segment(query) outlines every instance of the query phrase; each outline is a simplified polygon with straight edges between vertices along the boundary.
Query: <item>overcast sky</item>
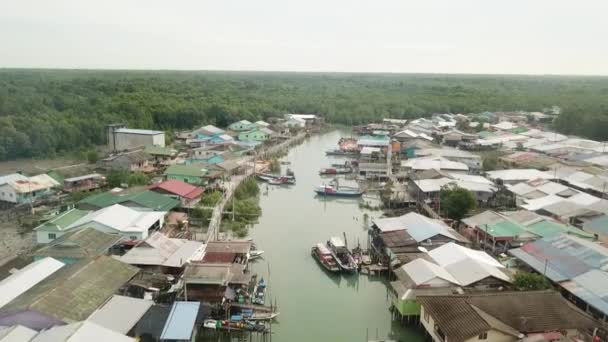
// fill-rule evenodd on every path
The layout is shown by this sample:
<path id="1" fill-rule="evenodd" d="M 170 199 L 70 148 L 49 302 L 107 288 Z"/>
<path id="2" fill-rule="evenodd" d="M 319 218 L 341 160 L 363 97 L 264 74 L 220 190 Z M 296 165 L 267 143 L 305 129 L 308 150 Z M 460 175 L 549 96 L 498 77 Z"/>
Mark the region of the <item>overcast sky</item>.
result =
<path id="1" fill-rule="evenodd" d="M 608 74 L 608 0 L 299 0 L 214 0 L 173 1 L 83 0 L 0 0 L 0 67 L 96 68 L 113 69 L 183 69 L 402 72 L 465 73 L 583 74 Z"/>

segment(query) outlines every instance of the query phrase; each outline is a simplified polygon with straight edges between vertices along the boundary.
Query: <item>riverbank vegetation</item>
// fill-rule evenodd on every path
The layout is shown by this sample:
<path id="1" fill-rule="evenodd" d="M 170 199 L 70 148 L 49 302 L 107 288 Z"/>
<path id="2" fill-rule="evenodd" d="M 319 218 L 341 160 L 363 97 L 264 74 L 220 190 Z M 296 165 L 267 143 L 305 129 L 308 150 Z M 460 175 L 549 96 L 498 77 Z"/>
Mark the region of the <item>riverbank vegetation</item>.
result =
<path id="1" fill-rule="evenodd" d="M 213 72 L 29 70 L 0 70 L 0 160 L 34 157 L 50 157 L 72 151 L 88 151 L 95 145 L 105 144 L 104 124 L 123 123 L 135 128 L 161 129 L 168 131 L 187 129 L 204 124 L 224 126 L 241 119 L 253 121 L 289 112 L 322 114 L 329 122 L 352 125 L 385 117 L 410 118 L 445 112 L 459 113 L 522 110 L 536 111 L 556 105 L 564 109 L 554 125 L 561 131 L 605 140 L 608 136 L 608 77 L 596 77 L 400 74 L 296 73 L 231 72 Z"/>
<path id="2" fill-rule="evenodd" d="M 236 236 L 241 238 L 247 236 L 249 226 L 257 222 L 258 219 L 262 212 L 259 203 L 259 197 L 260 189 L 257 182 L 254 178 L 250 178 L 244 181 L 236 188 L 234 195 L 234 202 L 231 209 L 229 205 L 225 208 L 232 213 L 226 214 L 222 222 L 221 231 L 230 231 Z"/>

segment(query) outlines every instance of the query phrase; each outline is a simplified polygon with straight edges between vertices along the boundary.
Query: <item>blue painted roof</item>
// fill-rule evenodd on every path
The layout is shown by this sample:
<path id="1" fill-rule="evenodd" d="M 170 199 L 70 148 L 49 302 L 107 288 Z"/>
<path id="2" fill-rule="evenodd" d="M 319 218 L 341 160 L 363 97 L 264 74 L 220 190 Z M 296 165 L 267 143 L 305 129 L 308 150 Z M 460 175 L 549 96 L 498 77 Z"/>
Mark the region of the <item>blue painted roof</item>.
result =
<path id="1" fill-rule="evenodd" d="M 583 229 L 596 234 L 601 235 L 608 235 L 608 215 L 602 215 L 588 222 L 583 225 Z"/>
<path id="2" fill-rule="evenodd" d="M 563 287 L 576 296 L 603 313 L 608 315 L 608 273 L 598 270 L 592 270 L 576 277 L 569 282 L 563 283 Z"/>
<path id="3" fill-rule="evenodd" d="M 545 274 L 550 279 L 555 282 L 559 282 L 571 279 L 593 269 L 599 269 L 603 271 L 608 271 L 608 249 L 595 243 L 569 235 L 563 234 L 545 238 L 532 242 L 526 244 L 520 248 L 511 250 L 510 253 L 527 264 L 541 274 Z"/>
<path id="4" fill-rule="evenodd" d="M 200 306 L 200 302 L 191 302 L 175 301 L 161 334 L 161 340 L 190 340 L 192 336 L 195 324 L 198 314 Z"/>

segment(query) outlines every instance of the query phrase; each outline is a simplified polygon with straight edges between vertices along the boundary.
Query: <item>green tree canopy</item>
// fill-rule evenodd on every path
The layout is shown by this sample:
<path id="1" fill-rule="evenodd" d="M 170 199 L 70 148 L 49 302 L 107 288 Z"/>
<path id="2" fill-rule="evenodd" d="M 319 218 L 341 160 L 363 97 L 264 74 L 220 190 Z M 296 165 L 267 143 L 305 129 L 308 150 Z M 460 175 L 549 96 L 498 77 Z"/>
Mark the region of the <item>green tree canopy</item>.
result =
<path id="1" fill-rule="evenodd" d="M 515 274 L 514 279 L 514 284 L 518 289 L 527 291 L 534 290 L 540 290 L 549 289 L 552 287 L 550 281 L 544 276 L 540 274 L 519 271 Z"/>
<path id="2" fill-rule="evenodd" d="M 451 184 L 449 184 L 442 187 L 440 191 L 441 211 L 448 217 L 459 222 L 467 213 L 476 208 L 477 203 L 473 193 L 465 189 Z"/>

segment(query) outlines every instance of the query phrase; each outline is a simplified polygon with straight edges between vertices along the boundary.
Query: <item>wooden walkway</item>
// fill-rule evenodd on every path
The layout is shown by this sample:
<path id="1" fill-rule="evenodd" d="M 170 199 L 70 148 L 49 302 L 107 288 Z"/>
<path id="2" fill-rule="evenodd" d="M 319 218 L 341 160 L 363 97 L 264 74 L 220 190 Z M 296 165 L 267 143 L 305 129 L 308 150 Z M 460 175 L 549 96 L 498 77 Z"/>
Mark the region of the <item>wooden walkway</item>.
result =
<path id="1" fill-rule="evenodd" d="M 232 198 L 234 192 L 243 180 L 253 176 L 254 176 L 255 170 L 254 172 L 256 156 L 250 156 L 242 159 L 240 164 L 246 166 L 245 174 L 240 175 L 236 175 L 232 177 L 225 190 L 224 195 L 213 210 L 207 233 L 207 242 L 218 240 L 222 217 L 225 207 Z M 285 141 L 280 144 L 272 146 L 266 149 L 259 151 L 257 155 L 263 156 L 266 158 L 280 152 L 293 144 L 304 140 L 306 136 L 305 132 L 300 134 Z"/>

